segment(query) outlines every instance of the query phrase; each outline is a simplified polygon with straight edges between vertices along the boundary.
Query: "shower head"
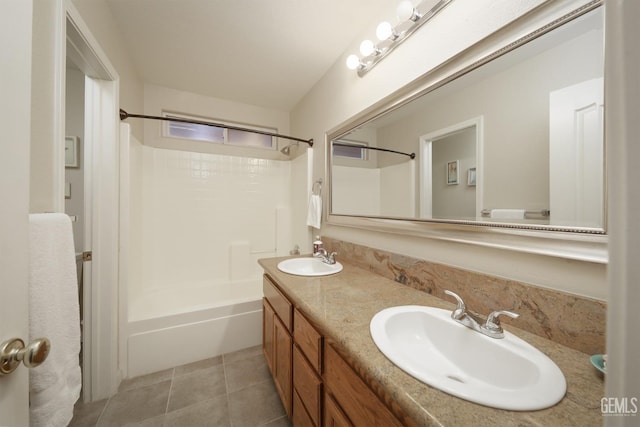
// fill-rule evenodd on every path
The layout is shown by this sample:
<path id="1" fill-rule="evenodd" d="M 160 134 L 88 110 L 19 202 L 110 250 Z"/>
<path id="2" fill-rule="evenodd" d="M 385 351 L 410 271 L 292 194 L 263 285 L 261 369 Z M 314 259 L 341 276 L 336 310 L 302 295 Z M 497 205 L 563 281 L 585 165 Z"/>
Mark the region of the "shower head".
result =
<path id="1" fill-rule="evenodd" d="M 290 150 L 292 146 L 298 146 L 299 144 L 299 142 L 297 141 L 295 142 L 290 144 L 286 146 L 280 150 L 281 152 L 282 153 L 288 156 L 289 154 L 290 156 Z"/>

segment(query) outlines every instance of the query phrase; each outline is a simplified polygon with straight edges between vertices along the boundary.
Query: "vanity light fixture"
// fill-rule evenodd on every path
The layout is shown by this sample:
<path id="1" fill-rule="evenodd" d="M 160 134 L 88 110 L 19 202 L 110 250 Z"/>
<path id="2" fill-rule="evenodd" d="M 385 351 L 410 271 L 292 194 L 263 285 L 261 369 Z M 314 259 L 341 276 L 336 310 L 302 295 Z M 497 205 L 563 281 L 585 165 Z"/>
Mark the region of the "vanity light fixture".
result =
<path id="1" fill-rule="evenodd" d="M 382 51 L 376 47 L 374 43 L 370 40 L 364 40 L 360 45 L 360 49 L 359 49 L 361 54 L 366 57 L 372 55 L 379 55 Z"/>
<path id="2" fill-rule="evenodd" d="M 388 21 L 382 21 L 378 26 L 376 30 L 376 35 L 379 41 L 384 41 L 388 39 L 392 40 L 396 40 L 399 36 L 399 35 Z"/>
<path id="3" fill-rule="evenodd" d="M 375 44 L 369 40 L 364 40 L 360 46 L 360 53 L 363 57 L 353 54 L 348 56 L 346 62 L 347 67 L 352 70 L 357 70 L 358 76 L 362 77 L 381 60 L 411 35 L 415 31 L 445 8 L 445 7 L 454 0 L 441 0 L 428 10 L 425 10 L 432 1 L 426 0 L 422 1 L 415 6 L 411 0 L 404 0 L 398 5 L 397 12 L 398 18 L 400 22 L 394 27 L 388 22 L 381 22 L 376 29 L 376 33 L 379 43 Z"/>
<path id="4" fill-rule="evenodd" d="M 413 3 L 409 0 L 404 0 L 397 6 L 397 16 L 400 21 L 404 21 L 409 20 L 415 22 L 419 20 L 423 16 L 419 12 L 413 5 Z"/>

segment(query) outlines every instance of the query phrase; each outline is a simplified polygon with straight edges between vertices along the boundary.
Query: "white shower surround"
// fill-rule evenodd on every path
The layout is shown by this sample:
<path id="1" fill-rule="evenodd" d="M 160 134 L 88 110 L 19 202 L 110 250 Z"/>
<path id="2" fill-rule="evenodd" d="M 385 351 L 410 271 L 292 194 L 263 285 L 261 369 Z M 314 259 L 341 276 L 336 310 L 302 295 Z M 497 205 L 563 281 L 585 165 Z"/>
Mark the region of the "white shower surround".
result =
<path id="1" fill-rule="evenodd" d="M 289 220 L 290 192 L 290 162 L 253 158 L 189 152 L 141 146 L 142 162 L 140 205 L 141 227 L 140 281 L 129 291 L 146 293 L 178 286 L 185 282 L 220 282 L 260 277 L 261 271 L 257 263 L 258 258 L 275 256 L 277 251 L 279 237 L 291 235 L 291 225 Z"/>
<path id="2" fill-rule="evenodd" d="M 127 377 L 133 377 L 256 345 L 261 341 L 261 325 L 262 271 L 257 263 L 257 259 L 287 254 L 291 248 L 291 170 L 293 162 L 181 151 L 156 148 L 134 143 L 131 147 L 131 256 L 128 292 L 128 326 Z"/>

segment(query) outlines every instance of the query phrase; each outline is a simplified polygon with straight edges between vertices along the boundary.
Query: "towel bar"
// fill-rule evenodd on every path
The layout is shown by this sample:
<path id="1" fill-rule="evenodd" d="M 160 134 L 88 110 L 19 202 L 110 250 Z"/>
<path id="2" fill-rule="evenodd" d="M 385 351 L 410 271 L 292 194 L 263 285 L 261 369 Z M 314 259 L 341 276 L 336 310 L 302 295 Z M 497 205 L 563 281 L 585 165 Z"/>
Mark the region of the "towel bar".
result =
<path id="1" fill-rule="evenodd" d="M 548 209 L 544 209 L 540 210 L 527 210 L 525 211 L 525 215 L 529 214 L 532 215 L 540 215 L 545 217 L 549 217 L 550 215 L 550 210 Z M 481 212 L 482 216 L 490 216 L 491 214 L 491 209 L 483 209 Z"/>

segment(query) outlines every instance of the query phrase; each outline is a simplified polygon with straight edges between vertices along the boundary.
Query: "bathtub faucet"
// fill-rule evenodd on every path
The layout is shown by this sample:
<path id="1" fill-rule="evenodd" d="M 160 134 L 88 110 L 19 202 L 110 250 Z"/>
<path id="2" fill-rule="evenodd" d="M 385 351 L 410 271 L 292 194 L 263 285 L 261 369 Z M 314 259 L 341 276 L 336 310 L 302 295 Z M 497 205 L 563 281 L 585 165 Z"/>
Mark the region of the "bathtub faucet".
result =
<path id="1" fill-rule="evenodd" d="M 335 264 L 336 263 L 335 256 L 338 252 L 333 252 L 329 254 L 327 252 L 324 248 L 321 248 L 317 253 L 313 255 L 314 257 L 319 258 L 325 263 L 331 265 Z"/>

